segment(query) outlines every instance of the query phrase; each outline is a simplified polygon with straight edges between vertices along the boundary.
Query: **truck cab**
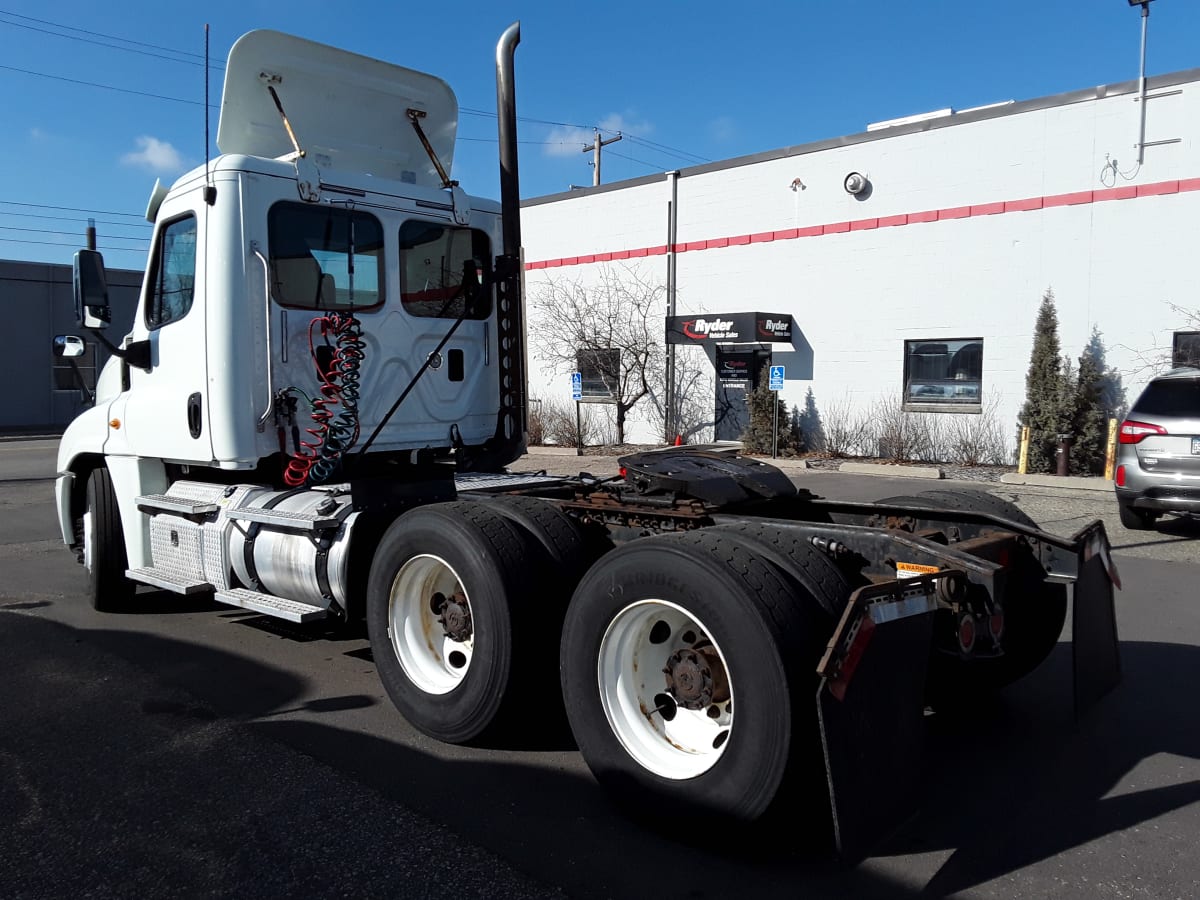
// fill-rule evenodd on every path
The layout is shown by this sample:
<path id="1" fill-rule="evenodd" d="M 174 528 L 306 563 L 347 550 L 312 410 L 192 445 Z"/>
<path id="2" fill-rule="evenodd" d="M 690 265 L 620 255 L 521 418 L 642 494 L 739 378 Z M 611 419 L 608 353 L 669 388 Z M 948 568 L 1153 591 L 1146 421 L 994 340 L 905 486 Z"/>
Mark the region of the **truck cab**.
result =
<path id="1" fill-rule="evenodd" d="M 218 481 L 241 477 L 282 489 L 332 481 L 390 466 L 451 464 L 455 469 L 498 470 L 523 452 L 518 316 L 498 314 L 519 297 L 519 282 L 507 300 L 502 296 L 520 270 L 496 262 L 503 240 L 500 203 L 470 197 L 450 178 L 458 111 L 453 90 L 440 78 L 275 32 L 255 30 L 239 39 L 229 54 L 217 139 L 220 155 L 152 194 L 147 212 L 155 230 L 137 313 L 101 380 L 95 407 L 68 426 L 59 451 L 58 503 L 65 541 L 77 545 L 88 476 L 100 464 L 109 470 L 126 532 L 130 563 L 148 563 L 146 519 L 132 504 L 136 496 L 162 492 L 180 477 Z M 104 325 L 103 262 L 94 254 L 76 266 L 77 306 L 98 325 Z"/>

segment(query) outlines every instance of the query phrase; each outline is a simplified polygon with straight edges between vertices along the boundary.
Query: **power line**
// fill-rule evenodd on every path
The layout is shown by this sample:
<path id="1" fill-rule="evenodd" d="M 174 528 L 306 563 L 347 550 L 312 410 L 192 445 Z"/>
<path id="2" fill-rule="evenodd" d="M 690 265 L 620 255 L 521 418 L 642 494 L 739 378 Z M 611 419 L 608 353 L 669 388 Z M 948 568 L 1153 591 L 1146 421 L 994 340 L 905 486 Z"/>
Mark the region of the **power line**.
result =
<path id="1" fill-rule="evenodd" d="M 26 207 L 90 213 L 131 217 L 141 219 L 145 219 L 142 214 L 134 213 L 130 213 L 108 210 L 101 210 L 60 206 L 5 200 L 0 200 L 0 205 L 12 205 Z"/>
<path id="2" fill-rule="evenodd" d="M 559 146 L 568 145 L 575 146 L 579 143 L 575 141 L 546 141 L 522 140 L 517 142 L 519 145 L 542 146 Z M 499 143 L 497 137 L 486 138 L 480 137 L 470 137 L 458 136 L 455 140 L 463 142 L 477 142 L 495 144 Z"/>
<path id="3" fill-rule="evenodd" d="M 689 152 L 680 150 L 626 133 L 626 136 L 634 142 L 665 153 L 673 154 L 684 157 L 690 157 L 696 161 L 702 163 L 712 162 L 712 160 Z"/>
<path id="4" fill-rule="evenodd" d="M 96 40 L 68 34 L 63 34 L 34 26 L 0 19 L 0 24 L 21 28 L 52 36 L 98 46 L 174 62 L 203 67 L 204 63 L 164 55 L 130 47 L 122 47 Z"/>
<path id="5" fill-rule="evenodd" d="M 518 121 L 526 122 L 530 123 L 591 130 L 593 126 L 547 120 L 518 116 Z M 464 114 L 480 116 L 495 119 L 497 115 L 496 111 L 482 110 L 466 107 L 460 107 L 459 112 Z"/>
<path id="6" fill-rule="evenodd" d="M 699 162 L 712 162 L 707 158 L 645 139 L 621 130 L 622 134 L 627 138 L 658 151 Z M 518 121 L 528 123 L 580 129 L 586 131 L 614 131 L 610 129 L 602 129 L 595 126 L 518 116 Z M 491 118 L 496 118 L 496 112 L 466 107 L 460 107 L 460 113 Z"/>
<path id="7" fill-rule="evenodd" d="M 15 226 L 0 226 L 0 230 L 5 230 L 16 231 L 24 233 L 57 235 L 60 236 L 74 236 L 79 232 L 48 229 L 40 229 L 26 228 Z M 138 241 L 144 243 L 148 243 L 148 238 L 137 236 L 106 235 L 106 239 L 116 239 L 130 241 Z"/>
<path id="8" fill-rule="evenodd" d="M 11 12 L 6 10 L 0 10 L 0 14 L 45 25 L 49 25 L 61 29 L 106 38 L 153 49 L 161 50 L 182 55 L 191 56 L 203 61 L 204 56 L 197 53 L 134 40 L 122 37 L 80 28 Z"/>
<path id="9" fill-rule="evenodd" d="M 63 247 L 79 249 L 80 243 L 69 243 L 50 241 L 9 238 L 0 238 L 0 243 L 11 243 L 32 244 Z M 138 253 L 144 252 L 147 248 L 118 247 L 105 245 L 98 248 L 100 249 Z"/>
<path id="10" fill-rule="evenodd" d="M 191 100 L 184 99 L 129 89 L 94 82 L 84 81 L 0 64 L 0 69 L 18 72 L 24 74 L 42 77 L 88 87 L 100 88 L 130 94 L 192 105 L 204 106 L 203 101 Z M 213 108 L 218 108 L 214 103 Z"/>
<path id="11" fill-rule="evenodd" d="M 632 155 L 619 153 L 615 151 L 610 151 L 610 155 L 644 166 L 655 171 L 662 171 L 664 167 L 633 157 Z"/>
<path id="12" fill-rule="evenodd" d="M 204 102 L 141 91 L 90 81 L 86 81 L 0 64 L 1 69 L 73 84 L 184 104 L 204 106 Z M 0 10 L 0 14 L 62 29 L 97 35 L 109 39 L 193 57 L 203 61 L 203 55 L 98 32 L 92 32 L 70 26 Z M 7 22 L 0 18 L 0 23 L 40 32 L 53 36 L 90 43 L 105 47 L 193 65 L 203 65 L 203 63 L 163 56 L 129 47 L 120 47 L 85 38 L 53 32 L 16 22 Z M 708 158 L 622 131 L 623 136 L 630 140 L 669 156 L 701 163 L 712 162 Z M 534 124 L 599 131 L 608 130 L 582 124 L 520 116 L 518 121 Z M 460 114 L 496 118 L 496 112 L 460 106 Z M 557 142 L 523 141 L 518 143 L 550 145 Z M 653 168 L 659 167 L 628 157 L 623 157 Z M 485 139 L 459 138 L 465 141 L 482 141 Z M 221 63 L 212 63 L 213 68 L 225 68 Z M 210 104 L 210 108 L 218 108 L 219 104 Z"/>
<path id="13" fill-rule="evenodd" d="M 33 213 L 24 213 L 0 210 L 0 216 L 20 217 L 24 218 L 28 217 L 51 220 L 76 222 L 85 221 L 84 217 L 76 216 L 57 216 Z M 119 227 L 152 228 L 151 223 L 139 222 L 123 222 L 101 219 L 94 219 L 94 223 L 112 225 Z M 119 215 L 121 213 L 113 213 Z M 7 201 L 0 201 L 2 203 Z"/>

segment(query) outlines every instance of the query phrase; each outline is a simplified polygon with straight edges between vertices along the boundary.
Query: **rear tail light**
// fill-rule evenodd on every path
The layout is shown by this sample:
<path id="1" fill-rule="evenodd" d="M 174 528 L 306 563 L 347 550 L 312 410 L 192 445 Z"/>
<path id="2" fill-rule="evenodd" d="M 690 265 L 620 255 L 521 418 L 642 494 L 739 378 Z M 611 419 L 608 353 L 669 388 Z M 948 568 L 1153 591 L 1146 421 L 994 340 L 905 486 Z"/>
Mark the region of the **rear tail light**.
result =
<path id="1" fill-rule="evenodd" d="M 969 653 L 973 650 L 977 634 L 976 622 L 973 615 L 969 612 L 964 612 L 960 617 L 958 624 L 958 641 L 960 649 L 964 654 Z"/>
<path id="2" fill-rule="evenodd" d="M 1126 478 L 1125 465 L 1121 465 L 1117 467 L 1115 475 L 1115 482 L 1116 486 L 1123 487 L 1125 486 Z"/>
<path id="3" fill-rule="evenodd" d="M 1121 425 L 1119 431 L 1119 444 L 1137 444 L 1146 437 L 1152 435 L 1167 435 L 1166 429 L 1158 425 L 1140 422 L 1133 420 L 1125 420 Z"/>

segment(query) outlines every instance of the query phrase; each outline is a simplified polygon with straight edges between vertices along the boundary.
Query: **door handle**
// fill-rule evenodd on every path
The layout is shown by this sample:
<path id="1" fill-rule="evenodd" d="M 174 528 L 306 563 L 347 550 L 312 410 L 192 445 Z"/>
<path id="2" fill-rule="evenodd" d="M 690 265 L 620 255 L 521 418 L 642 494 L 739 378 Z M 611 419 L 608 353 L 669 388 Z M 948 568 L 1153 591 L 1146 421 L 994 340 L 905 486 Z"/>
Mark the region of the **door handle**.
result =
<path id="1" fill-rule="evenodd" d="M 197 439 L 201 436 L 202 430 L 202 419 L 201 394 L 197 392 L 190 395 L 187 402 L 187 417 L 190 435 L 193 439 Z"/>

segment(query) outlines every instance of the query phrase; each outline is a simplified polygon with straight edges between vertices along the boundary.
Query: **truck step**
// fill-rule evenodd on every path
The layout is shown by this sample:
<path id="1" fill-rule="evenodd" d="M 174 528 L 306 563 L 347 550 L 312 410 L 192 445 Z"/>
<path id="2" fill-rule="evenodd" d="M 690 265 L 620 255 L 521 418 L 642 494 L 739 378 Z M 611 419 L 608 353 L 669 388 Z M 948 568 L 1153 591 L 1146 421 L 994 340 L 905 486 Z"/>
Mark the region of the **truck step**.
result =
<path id="1" fill-rule="evenodd" d="M 230 511 L 229 517 L 243 522 L 256 523 L 299 531 L 317 531 L 337 528 L 351 511 L 349 504 L 342 506 L 328 514 L 257 508 L 246 508 Z"/>
<path id="2" fill-rule="evenodd" d="M 327 609 L 243 588 L 236 588 L 217 592 L 213 596 L 217 601 L 299 624 L 325 619 L 328 614 Z"/>
<path id="3" fill-rule="evenodd" d="M 164 494 L 150 494 L 136 497 L 136 504 L 139 510 L 151 513 L 167 512 L 187 516 L 201 516 L 216 513 L 219 509 L 217 504 L 185 497 L 171 496 Z"/>
<path id="4" fill-rule="evenodd" d="M 135 581 L 182 595 L 191 595 L 210 591 L 214 588 L 209 582 L 190 579 L 176 575 L 151 567 L 142 567 L 126 570 L 126 577 Z"/>

